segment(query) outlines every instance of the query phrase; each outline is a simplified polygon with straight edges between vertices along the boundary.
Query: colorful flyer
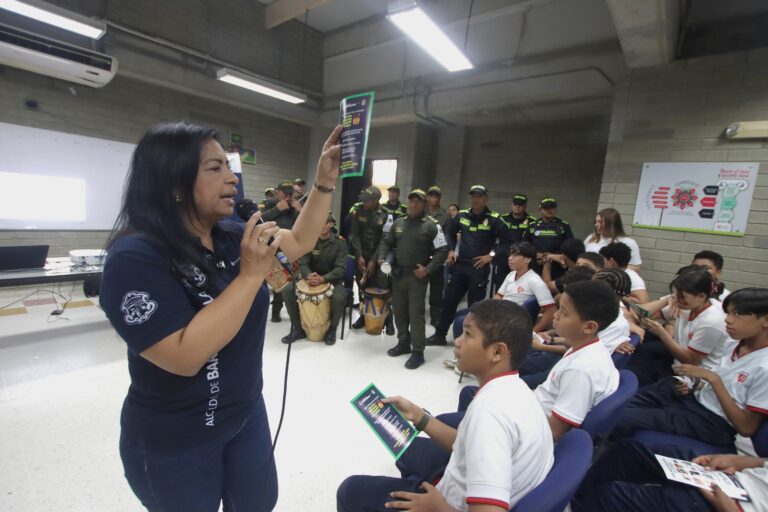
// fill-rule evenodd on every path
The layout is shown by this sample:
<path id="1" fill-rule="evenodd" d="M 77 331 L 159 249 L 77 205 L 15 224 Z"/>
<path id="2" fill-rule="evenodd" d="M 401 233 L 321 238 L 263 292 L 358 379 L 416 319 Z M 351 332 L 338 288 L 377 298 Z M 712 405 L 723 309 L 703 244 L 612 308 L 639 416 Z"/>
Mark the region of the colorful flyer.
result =
<path id="1" fill-rule="evenodd" d="M 656 453 L 655 457 L 669 480 L 708 490 L 715 484 L 719 486 L 723 492 L 733 499 L 745 501 L 750 501 L 747 493 L 735 476 L 726 473 L 722 471 L 717 471 L 709 470 L 695 463 L 679 459 L 669 458 Z"/>
<path id="2" fill-rule="evenodd" d="M 371 91 L 346 97 L 340 102 L 340 123 L 343 128 L 341 135 L 341 151 L 340 174 L 342 179 L 355 176 L 362 176 L 364 172 L 364 166 L 375 92 Z"/>
<path id="3" fill-rule="evenodd" d="M 356 396 L 350 402 L 397 461 L 419 433 L 402 415 L 393 405 L 382 402 L 385 397 L 374 384 L 370 384 Z"/>

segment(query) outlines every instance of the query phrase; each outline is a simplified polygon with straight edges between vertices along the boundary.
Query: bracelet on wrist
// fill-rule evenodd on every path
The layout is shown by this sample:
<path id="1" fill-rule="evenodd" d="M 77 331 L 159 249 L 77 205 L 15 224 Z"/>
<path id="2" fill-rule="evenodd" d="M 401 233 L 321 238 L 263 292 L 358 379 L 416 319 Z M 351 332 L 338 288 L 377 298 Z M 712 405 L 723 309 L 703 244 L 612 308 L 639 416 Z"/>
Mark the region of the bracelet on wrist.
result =
<path id="1" fill-rule="evenodd" d="M 316 181 L 313 186 L 317 190 L 322 193 L 333 193 L 336 187 L 324 187 L 326 186 L 320 184 Z"/>
<path id="2" fill-rule="evenodd" d="M 432 416 L 430 412 L 425 409 L 421 409 L 423 410 L 423 414 L 421 418 L 418 422 L 414 423 L 414 428 L 419 431 L 423 431 L 426 427 L 428 423 Z"/>

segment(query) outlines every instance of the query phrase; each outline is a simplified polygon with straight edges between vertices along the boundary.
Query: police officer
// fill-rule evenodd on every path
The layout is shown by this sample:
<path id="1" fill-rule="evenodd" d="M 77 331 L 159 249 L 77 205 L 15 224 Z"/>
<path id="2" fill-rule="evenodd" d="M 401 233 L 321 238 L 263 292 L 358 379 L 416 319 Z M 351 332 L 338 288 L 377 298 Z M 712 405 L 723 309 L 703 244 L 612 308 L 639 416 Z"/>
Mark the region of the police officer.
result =
<path id="1" fill-rule="evenodd" d="M 437 325 L 442 309 L 443 292 L 445 279 L 445 275 L 443 271 L 431 273 L 429 277 L 429 297 L 430 323 L 433 327 Z M 441 189 L 436 185 L 432 185 L 427 192 L 427 215 L 437 220 L 438 224 L 445 234 L 452 219 L 448 212 L 441 207 L 441 202 L 442 194 Z"/>
<path id="2" fill-rule="evenodd" d="M 275 199 L 276 192 L 274 188 L 270 187 L 267 187 L 264 192 L 265 196 L 265 200 L 271 199 Z"/>
<path id="3" fill-rule="evenodd" d="M 330 212 L 328 219 L 313 250 L 299 259 L 299 273 L 302 279 L 307 279 L 310 285 L 315 286 L 326 283 L 331 283 L 334 287 L 333 293 L 331 297 L 331 310 L 330 326 L 324 340 L 327 345 L 333 345 L 336 341 L 336 329 L 343 313 L 345 302 L 346 292 L 342 282 L 346 269 L 346 262 L 348 255 L 346 242 L 340 237 L 333 234 L 333 229 L 336 223 L 335 219 Z M 305 338 L 306 334 L 300 323 L 300 313 L 297 301 L 294 282 L 289 282 L 282 292 L 286 307 L 291 323 L 291 329 L 288 335 L 282 338 L 282 343 L 288 343 Z"/>
<path id="4" fill-rule="evenodd" d="M 466 292 L 469 306 L 485 297 L 490 270 L 490 264 L 495 254 L 493 249 L 497 242 L 508 236 L 508 228 L 498 213 L 492 211 L 486 206 L 489 199 L 486 187 L 482 185 L 473 185 L 470 189 L 469 196 L 471 208 L 460 211 L 451 223 L 447 234 L 449 249 L 446 263 L 455 265 L 455 269 L 446 287 L 441 316 L 434 334 L 427 339 L 427 345 L 445 345 L 447 332 L 453 320 L 458 305 Z M 460 243 L 456 252 L 456 239 L 460 233 Z"/>
<path id="5" fill-rule="evenodd" d="M 511 246 L 523 240 L 526 231 L 530 222 L 534 222 L 536 218 L 527 213 L 527 209 L 528 197 L 524 194 L 518 193 L 513 196 L 511 208 L 510 212 L 501 216 L 509 228 L 509 235 L 496 251 L 496 255 L 494 258 L 495 273 L 494 278 L 494 288 L 498 289 L 510 271 L 507 261 Z"/>
<path id="6" fill-rule="evenodd" d="M 303 206 L 293 198 L 293 185 L 289 180 L 279 183 L 276 189 L 276 197 L 273 199 L 267 199 L 258 206 L 262 213 L 262 218 L 265 222 L 270 221 L 276 222 L 277 226 L 283 229 L 291 229 L 297 218 Z M 276 323 L 281 321 L 280 313 L 283 306 L 283 296 L 279 293 L 273 293 L 271 321 Z"/>
<path id="7" fill-rule="evenodd" d="M 391 230 L 382 240 L 379 247 L 379 263 L 381 264 L 388 253 L 394 249 L 395 253 L 393 272 L 393 304 L 398 334 L 398 344 L 387 352 L 390 357 L 411 353 L 410 357 L 405 364 L 406 369 L 416 369 L 424 363 L 425 334 L 425 298 L 430 275 L 442 272 L 442 268 L 447 252 L 447 242 L 437 220 L 425 214 L 427 195 L 422 189 L 414 189 L 408 196 L 407 217 L 400 217 L 395 220 Z"/>
<path id="8" fill-rule="evenodd" d="M 381 192 L 376 186 L 369 186 L 362 191 L 359 197 L 360 207 L 354 207 L 351 213 L 349 239 L 351 253 L 357 262 L 357 271 L 356 278 L 360 292 L 366 287 L 372 287 L 389 288 L 389 279 L 378 269 L 377 256 L 377 250 L 382 237 L 384 226 L 387 221 L 387 215 L 380 205 Z M 394 335 L 394 324 L 392 320 L 392 315 L 388 315 L 386 322 L 386 335 Z M 354 329 L 362 328 L 364 324 L 364 319 L 362 315 L 350 326 Z"/>
<path id="9" fill-rule="evenodd" d="M 306 184 L 305 180 L 301 178 L 296 178 L 293 182 L 293 197 L 303 206 L 306 201 L 306 197 L 304 197 L 305 186 Z"/>
<path id="10" fill-rule="evenodd" d="M 557 217 L 557 200 L 552 197 L 544 197 L 540 203 L 540 217 L 529 224 L 524 236 L 525 240 L 531 242 L 537 250 L 537 272 L 541 272 L 540 267 L 548 253 L 559 254 L 561 245 L 564 241 L 573 238 L 572 229 L 567 222 Z M 559 266 L 553 266 L 553 272 L 552 279 L 557 279 L 566 272 Z"/>
<path id="11" fill-rule="evenodd" d="M 387 214 L 392 216 L 391 221 L 399 217 L 407 216 L 407 207 L 399 201 L 400 193 L 400 189 L 397 185 L 393 185 L 388 188 L 388 201 L 382 205 L 382 208 Z"/>

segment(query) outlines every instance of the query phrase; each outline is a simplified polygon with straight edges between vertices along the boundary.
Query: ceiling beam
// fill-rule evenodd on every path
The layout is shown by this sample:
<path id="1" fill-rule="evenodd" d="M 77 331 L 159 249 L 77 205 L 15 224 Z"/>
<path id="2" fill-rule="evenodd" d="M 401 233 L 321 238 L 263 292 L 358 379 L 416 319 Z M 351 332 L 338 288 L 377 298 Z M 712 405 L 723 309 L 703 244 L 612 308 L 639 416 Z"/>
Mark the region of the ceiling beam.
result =
<path id="1" fill-rule="evenodd" d="M 638 68 L 656 66 L 670 63 L 674 60 L 679 32 L 681 13 L 681 0 L 608 0 L 607 3 L 613 18 L 625 59 L 628 68 Z"/>
<path id="2" fill-rule="evenodd" d="M 308 10 L 314 9 L 331 1 L 332 0 L 277 0 L 266 7 L 266 11 L 265 24 L 267 29 L 271 29 L 303 14 Z"/>

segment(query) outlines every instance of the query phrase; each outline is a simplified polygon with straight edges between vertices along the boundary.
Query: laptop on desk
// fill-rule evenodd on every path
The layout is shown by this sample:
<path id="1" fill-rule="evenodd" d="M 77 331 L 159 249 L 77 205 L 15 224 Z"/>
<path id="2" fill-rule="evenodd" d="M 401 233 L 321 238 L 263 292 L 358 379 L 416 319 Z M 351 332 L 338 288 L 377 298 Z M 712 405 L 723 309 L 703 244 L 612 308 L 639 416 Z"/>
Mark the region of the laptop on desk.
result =
<path id="1" fill-rule="evenodd" d="M 16 246 L 0 247 L 0 271 L 9 271 L 29 269 L 42 269 L 45 265 L 49 249 L 49 245 L 32 245 L 28 246 Z"/>

